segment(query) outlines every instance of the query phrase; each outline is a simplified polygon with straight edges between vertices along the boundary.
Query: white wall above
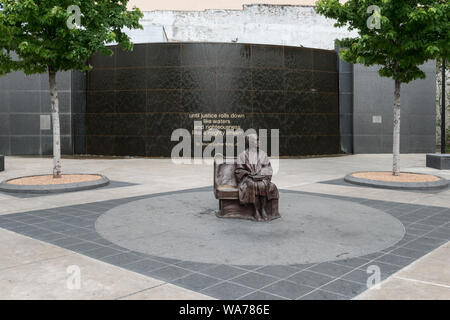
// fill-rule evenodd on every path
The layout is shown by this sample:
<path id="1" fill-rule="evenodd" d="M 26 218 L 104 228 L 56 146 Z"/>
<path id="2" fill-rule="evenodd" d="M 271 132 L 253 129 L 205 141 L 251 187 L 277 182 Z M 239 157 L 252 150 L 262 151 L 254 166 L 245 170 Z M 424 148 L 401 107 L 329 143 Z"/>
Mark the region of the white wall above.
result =
<path id="1" fill-rule="evenodd" d="M 145 12 L 141 22 L 145 29 L 128 31 L 135 43 L 168 41 L 173 42 L 229 42 L 299 46 L 327 49 L 334 49 L 334 39 L 351 36 L 356 34 L 348 32 L 345 28 L 334 28 L 334 21 L 321 16 L 316 13 L 314 7 L 273 5 L 249 5 L 240 10 L 216 10 L 194 11 L 157 11 Z"/>

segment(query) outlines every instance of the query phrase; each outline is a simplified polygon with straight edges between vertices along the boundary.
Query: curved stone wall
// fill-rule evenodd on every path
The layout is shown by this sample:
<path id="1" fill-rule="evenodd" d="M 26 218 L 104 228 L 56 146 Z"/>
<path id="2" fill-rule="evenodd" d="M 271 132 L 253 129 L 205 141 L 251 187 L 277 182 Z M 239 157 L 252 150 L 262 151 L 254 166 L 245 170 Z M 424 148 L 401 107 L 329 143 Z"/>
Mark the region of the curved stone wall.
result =
<path id="1" fill-rule="evenodd" d="M 257 129 L 280 129 L 280 156 L 293 156 L 335 154 L 340 153 L 337 57 L 335 51 L 293 47 L 215 43 L 155 43 L 135 45 L 133 52 L 124 52 L 119 48 L 113 47 L 114 55 L 110 57 L 99 55 L 94 56 L 90 62 L 93 67 L 87 78 L 86 133 L 86 154 L 132 156 L 170 157 L 172 147 L 178 142 L 170 142 L 172 131 L 178 128 L 193 129 L 193 121 L 203 117 L 205 126 L 209 120 L 213 125 L 219 119 L 224 120 L 221 125 Z"/>

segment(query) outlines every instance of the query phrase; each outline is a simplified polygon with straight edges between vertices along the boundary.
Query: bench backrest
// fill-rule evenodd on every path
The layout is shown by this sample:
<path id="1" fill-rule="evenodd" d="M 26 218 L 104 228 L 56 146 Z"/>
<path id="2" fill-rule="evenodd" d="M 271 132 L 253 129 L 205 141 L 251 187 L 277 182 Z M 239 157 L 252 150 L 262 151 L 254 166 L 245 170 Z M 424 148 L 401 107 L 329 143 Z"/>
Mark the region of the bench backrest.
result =
<path id="1" fill-rule="evenodd" d="M 214 162 L 214 190 L 218 186 L 232 186 L 237 187 L 237 183 L 235 175 L 236 159 L 221 159 L 220 161 L 216 160 Z"/>

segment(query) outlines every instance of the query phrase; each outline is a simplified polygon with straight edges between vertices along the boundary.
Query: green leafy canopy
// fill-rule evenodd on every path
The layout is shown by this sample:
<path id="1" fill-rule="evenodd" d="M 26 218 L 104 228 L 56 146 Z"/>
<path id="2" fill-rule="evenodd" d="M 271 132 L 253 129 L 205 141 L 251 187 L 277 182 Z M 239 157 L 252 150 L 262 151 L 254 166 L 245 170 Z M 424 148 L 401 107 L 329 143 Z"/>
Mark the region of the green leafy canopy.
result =
<path id="1" fill-rule="evenodd" d="M 134 8 L 128 12 L 127 7 L 128 0 L 18 0 L 1 0 L 4 6 L 4 10 L 0 12 L 0 74 L 8 73 L 12 71 L 23 70 L 25 74 L 64 71 L 72 69 L 85 71 L 91 68 L 85 63 L 91 55 L 99 51 L 109 56 L 113 53 L 106 45 L 115 42 L 127 50 L 131 50 L 133 46 L 128 36 L 123 32 L 123 28 L 133 29 L 142 28 L 138 20 L 143 16 L 139 9 Z M 71 20 L 72 12 L 68 12 L 68 6 L 79 6 L 81 14 L 80 20 L 81 25 L 74 28 L 69 28 L 66 21 Z M 16 57 L 12 58 L 14 52 Z"/>
<path id="2" fill-rule="evenodd" d="M 336 20 L 335 26 L 340 27 L 347 26 L 349 30 L 356 30 L 359 36 L 354 38 L 347 38 L 337 41 L 337 45 L 342 48 L 339 53 L 343 60 L 352 63 L 359 63 L 367 66 L 380 64 L 381 68 L 379 72 L 381 76 L 390 77 L 403 83 L 407 83 L 417 78 L 425 78 L 425 74 L 418 67 L 427 61 L 440 57 L 449 58 L 450 34 L 450 6 L 448 0 L 425 0 L 421 1 L 401 0 L 350 0 L 341 5 L 338 0 L 319 0 L 317 4 L 317 12 L 325 16 Z M 367 22 L 371 14 L 366 11 L 372 5 L 378 6 L 380 10 L 379 18 L 380 28 L 369 28 Z"/>

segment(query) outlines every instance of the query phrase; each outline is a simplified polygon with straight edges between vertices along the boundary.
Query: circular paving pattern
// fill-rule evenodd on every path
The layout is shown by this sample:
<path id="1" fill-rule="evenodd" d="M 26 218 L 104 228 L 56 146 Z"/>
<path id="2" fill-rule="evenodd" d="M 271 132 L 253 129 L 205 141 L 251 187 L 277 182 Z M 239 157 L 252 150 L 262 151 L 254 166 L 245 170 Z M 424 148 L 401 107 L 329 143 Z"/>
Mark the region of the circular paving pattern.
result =
<path id="1" fill-rule="evenodd" d="M 96 221 L 96 230 L 105 238 L 118 245 L 131 250 L 167 258 L 207 263 L 243 265 L 281 265 L 314 263 L 345 259 L 365 255 L 388 248 L 403 238 L 404 230 L 402 223 L 392 216 L 382 211 L 352 202 L 323 197 L 281 191 L 279 207 L 282 218 L 274 221 L 258 223 L 243 220 L 219 219 L 214 215 L 219 206 L 211 191 L 182 193 L 153 197 L 128 203 L 109 210 Z"/>

